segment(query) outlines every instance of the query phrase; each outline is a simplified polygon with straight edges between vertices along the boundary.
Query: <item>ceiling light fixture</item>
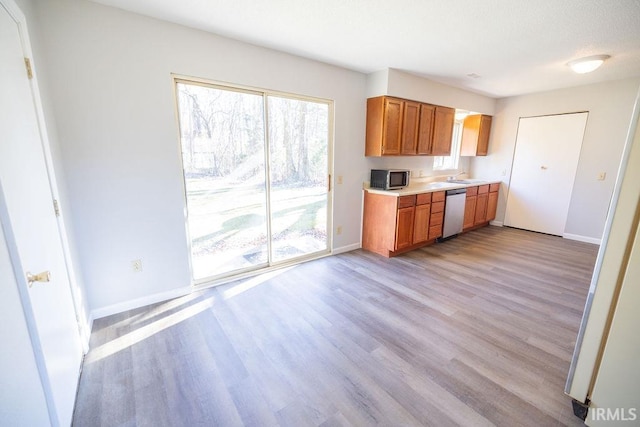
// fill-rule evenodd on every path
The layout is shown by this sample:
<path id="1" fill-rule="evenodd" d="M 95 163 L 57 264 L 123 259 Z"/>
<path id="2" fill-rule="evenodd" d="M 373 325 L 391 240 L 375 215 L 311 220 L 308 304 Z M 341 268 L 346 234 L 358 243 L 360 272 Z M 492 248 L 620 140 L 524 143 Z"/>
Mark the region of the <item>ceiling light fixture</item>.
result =
<path id="1" fill-rule="evenodd" d="M 611 55 L 595 55 L 593 56 L 585 57 L 568 62 L 567 65 L 575 72 L 581 74 L 592 72 L 601 66 L 605 60 L 609 59 Z"/>

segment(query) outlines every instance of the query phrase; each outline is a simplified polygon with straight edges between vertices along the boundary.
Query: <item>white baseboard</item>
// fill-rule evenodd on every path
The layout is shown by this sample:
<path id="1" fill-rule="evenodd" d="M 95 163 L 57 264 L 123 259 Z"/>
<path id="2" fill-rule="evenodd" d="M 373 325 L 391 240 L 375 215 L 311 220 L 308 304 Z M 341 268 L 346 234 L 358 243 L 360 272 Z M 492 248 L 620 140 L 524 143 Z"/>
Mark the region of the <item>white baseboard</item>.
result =
<path id="1" fill-rule="evenodd" d="M 600 245 L 601 243 L 601 239 L 584 236 L 566 233 L 564 233 L 562 237 L 567 239 L 572 240 Z"/>
<path id="2" fill-rule="evenodd" d="M 154 294 L 128 301 L 123 302 L 92 310 L 90 316 L 90 324 L 92 329 L 94 319 L 97 319 L 129 310 L 160 302 L 161 302 L 186 295 L 193 291 L 193 287 L 189 286 L 188 287 L 180 288 L 164 292 Z"/>
<path id="3" fill-rule="evenodd" d="M 503 227 L 503 222 L 501 221 L 490 221 L 490 225 L 494 226 Z"/>
<path id="4" fill-rule="evenodd" d="M 335 255 L 342 253 L 348 252 L 362 248 L 360 243 L 355 243 L 357 244 L 353 244 L 332 249 L 332 254 Z"/>

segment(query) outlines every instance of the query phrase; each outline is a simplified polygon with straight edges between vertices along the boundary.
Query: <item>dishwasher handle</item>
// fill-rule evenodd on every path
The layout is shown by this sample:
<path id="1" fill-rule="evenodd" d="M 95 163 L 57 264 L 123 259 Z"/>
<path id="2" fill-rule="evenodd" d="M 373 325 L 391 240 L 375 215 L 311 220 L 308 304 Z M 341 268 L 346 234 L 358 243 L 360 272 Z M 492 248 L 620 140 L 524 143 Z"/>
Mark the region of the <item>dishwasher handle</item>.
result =
<path id="1" fill-rule="evenodd" d="M 463 194 L 467 193 L 466 188 L 462 188 L 458 189 L 446 190 L 446 196 L 450 196 L 459 194 Z"/>

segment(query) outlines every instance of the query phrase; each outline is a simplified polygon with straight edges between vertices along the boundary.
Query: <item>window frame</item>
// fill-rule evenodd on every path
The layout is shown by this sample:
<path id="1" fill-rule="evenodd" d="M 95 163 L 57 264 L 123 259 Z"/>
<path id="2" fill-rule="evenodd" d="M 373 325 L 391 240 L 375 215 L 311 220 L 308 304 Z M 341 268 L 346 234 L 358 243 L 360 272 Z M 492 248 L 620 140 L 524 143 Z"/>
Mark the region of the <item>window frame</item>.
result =
<path id="1" fill-rule="evenodd" d="M 173 93 L 174 115 L 174 122 L 176 126 L 176 137 L 180 172 L 181 176 L 185 235 L 187 243 L 191 287 L 199 289 L 265 273 L 285 267 L 296 265 L 309 260 L 316 259 L 334 254 L 333 242 L 334 238 L 333 225 L 334 207 L 334 190 L 335 186 L 333 182 L 334 172 L 335 112 L 334 99 L 322 98 L 237 84 L 178 74 L 171 73 L 171 81 Z M 327 213 L 327 250 L 285 261 L 273 262 L 262 268 L 250 268 L 217 276 L 212 276 L 199 279 L 194 278 L 191 235 L 189 229 L 187 203 L 187 185 L 184 170 L 184 162 L 182 150 L 180 116 L 178 92 L 178 83 L 203 86 L 210 88 L 261 95 L 266 106 L 268 97 L 271 96 L 288 98 L 297 100 L 328 104 L 328 112 L 327 170 L 328 176 Z M 266 141 L 268 141 L 268 120 L 266 107 L 264 112 L 265 134 Z M 269 162 L 269 155 L 267 151 L 266 161 Z M 269 185 L 267 180 L 267 191 L 269 191 Z"/>

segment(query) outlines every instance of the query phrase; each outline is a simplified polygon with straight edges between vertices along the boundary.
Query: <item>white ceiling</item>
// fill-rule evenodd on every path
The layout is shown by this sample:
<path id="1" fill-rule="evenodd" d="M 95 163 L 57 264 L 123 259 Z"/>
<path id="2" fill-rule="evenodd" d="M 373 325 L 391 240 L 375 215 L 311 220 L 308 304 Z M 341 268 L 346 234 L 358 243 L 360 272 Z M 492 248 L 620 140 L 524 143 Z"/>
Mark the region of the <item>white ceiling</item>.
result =
<path id="1" fill-rule="evenodd" d="M 267 47 L 366 73 L 393 67 L 437 81 L 495 97 L 500 97 L 640 76 L 640 0 L 320 0 L 94 0 L 100 3 L 207 31 L 253 44 Z M 594 54 L 608 54 L 612 57 L 599 69 L 590 74 L 576 75 L 566 65 L 567 61 Z"/>

